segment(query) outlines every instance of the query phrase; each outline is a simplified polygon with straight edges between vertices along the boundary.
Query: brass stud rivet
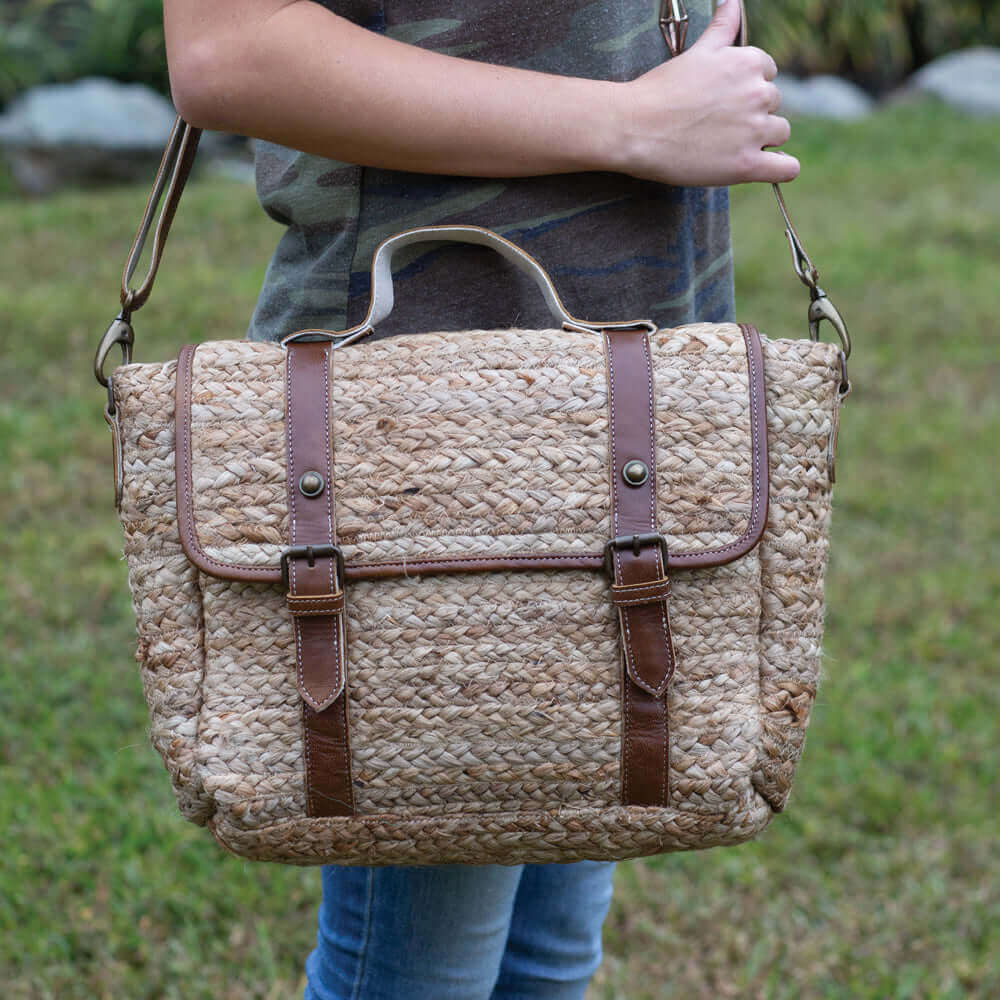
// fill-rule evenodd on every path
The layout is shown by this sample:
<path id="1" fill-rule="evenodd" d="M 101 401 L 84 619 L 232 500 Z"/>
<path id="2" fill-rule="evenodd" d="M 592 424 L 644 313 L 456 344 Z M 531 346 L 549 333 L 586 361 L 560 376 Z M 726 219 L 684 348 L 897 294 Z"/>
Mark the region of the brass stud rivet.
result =
<path id="1" fill-rule="evenodd" d="M 325 483 L 323 478 L 317 471 L 307 471 L 300 477 L 299 484 L 299 490 L 304 496 L 312 498 L 320 495 L 324 489 Z"/>
<path id="2" fill-rule="evenodd" d="M 634 487 L 638 487 L 644 484 L 648 480 L 649 472 L 645 463 L 639 460 L 631 460 L 623 467 L 622 474 L 623 478 L 627 485 Z"/>

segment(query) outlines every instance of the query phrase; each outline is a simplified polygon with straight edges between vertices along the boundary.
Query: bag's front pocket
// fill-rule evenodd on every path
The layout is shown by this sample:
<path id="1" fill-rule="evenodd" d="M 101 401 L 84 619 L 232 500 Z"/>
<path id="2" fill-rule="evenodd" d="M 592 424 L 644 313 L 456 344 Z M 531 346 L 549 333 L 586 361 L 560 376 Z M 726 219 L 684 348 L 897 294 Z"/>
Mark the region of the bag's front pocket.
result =
<path id="1" fill-rule="evenodd" d="M 295 637 L 280 586 L 219 580 L 201 574 L 204 612 L 205 667 L 198 732 L 198 759 L 206 790 L 229 821 L 248 830 L 306 816 L 305 766 L 301 700 L 295 677 Z"/>
<path id="2" fill-rule="evenodd" d="M 178 543 L 173 554 L 132 555 L 129 560 L 130 583 L 137 622 L 137 658 L 150 717 L 150 739 L 170 773 L 180 812 L 191 821 L 203 826 L 215 808 L 203 787 L 197 760 L 197 728 L 201 702 L 204 670 L 200 605 L 196 572 L 181 551 Z"/>
<path id="3" fill-rule="evenodd" d="M 756 805 L 750 777 L 757 759 L 760 730 L 758 678 L 758 628 L 760 612 L 759 558 L 756 549 L 727 566 L 675 573 L 673 577 L 670 611 L 676 666 L 669 693 L 670 761 L 670 805 L 685 813 L 727 816 L 727 823 Z"/>
<path id="4" fill-rule="evenodd" d="M 198 575 L 182 551 L 176 523 L 174 463 L 173 398 L 175 364 L 134 365 L 116 370 L 113 384 L 117 427 L 121 434 L 122 490 L 119 508 L 124 534 L 124 553 L 128 562 L 130 587 L 136 618 L 140 673 L 150 714 L 151 740 L 169 771 L 181 814 L 195 823 L 204 824 L 212 814 L 213 804 L 204 792 L 197 763 L 197 728 L 204 666 L 201 604 Z"/>
<path id="5" fill-rule="evenodd" d="M 761 547 L 762 579 L 764 583 L 764 601 L 760 635 L 760 710 L 761 730 L 758 762 L 753 784 L 775 812 L 781 811 L 787 802 L 796 768 L 804 746 L 806 732 L 819 681 L 823 624 L 823 569 L 827 546 L 826 535 L 815 522 L 804 528 L 795 511 L 796 527 L 789 532 L 797 537 L 794 544 L 771 544 L 767 538 Z M 780 532 L 783 521 L 781 503 L 772 505 L 773 529 Z"/>

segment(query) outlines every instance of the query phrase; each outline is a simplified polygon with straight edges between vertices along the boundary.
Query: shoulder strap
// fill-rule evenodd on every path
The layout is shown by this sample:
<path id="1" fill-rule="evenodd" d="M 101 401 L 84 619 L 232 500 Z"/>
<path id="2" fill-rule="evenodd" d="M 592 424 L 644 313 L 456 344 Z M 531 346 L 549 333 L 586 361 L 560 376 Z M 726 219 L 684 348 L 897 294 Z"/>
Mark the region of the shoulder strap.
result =
<path id="1" fill-rule="evenodd" d="M 131 361 L 134 336 L 130 321 L 131 315 L 148 301 L 162 257 L 167 237 L 185 185 L 190 174 L 202 131 L 192 126 L 178 116 L 168 141 L 139 227 L 127 258 L 120 289 L 121 310 L 101 340 L 94 360 L 94 374 L 99 384 L 108 387 L 108 380 L 103 369 L 108 355 L 116 345 L 121 349 L 124 364 Z M 792 222 L 780 188 L 774 183 L 773 189 L 785 226 L 785 234 L 791 250 L 796 274 L 809 290 L 810 302 L 808 313 L 810 339 L 819 340 L 819 324 L 826 319 L 833 326 L 841 342 L 842 394 L 849 390 L 846 362 L 851 352 L 851 341 L 845 322 L 836 308 L 819 285 L 819 272 L 809 256 Z M 669 47 L 675 55 L 682 51 L 686 37 L 687 14 L 683 0 L 662 0 L 660 26 Z M 129 286 L 156 218 L 149 268 L 140 285 L 136 287 Z M 742 22 L 739 44 L 747 44 L 745 4 L 741 0 Z"/>

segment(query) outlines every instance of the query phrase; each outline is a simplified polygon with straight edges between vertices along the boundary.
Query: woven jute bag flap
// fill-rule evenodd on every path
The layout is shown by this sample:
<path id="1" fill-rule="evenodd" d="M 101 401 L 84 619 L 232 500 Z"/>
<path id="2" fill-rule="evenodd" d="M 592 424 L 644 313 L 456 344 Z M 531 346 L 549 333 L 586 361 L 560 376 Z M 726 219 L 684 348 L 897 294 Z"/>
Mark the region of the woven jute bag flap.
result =
<path id="1" fill-rule="evenodd" d="M 331 353 L 333 472 L 337 533 L 350 579 L 489 568 L 601 568 L 611 529 L 606 362 L 601 337 L 576 330 L 503 330 L 422 334 L 349 346 Z M 655 380 L 658 505 L 671 568 L 730 562 L 756 545 L 763 531 L 767 508 L 766 434 L 760 349 L 737 325 L 704 325 L 658 333 L 650 338 Z M 187 554 L 201 571 L 222 579 L 246 579 L 249 568 L 260 582 L 281 582 L 280 559 L 290 539 L 284 417 L 286 350 L 272 344 L 215 341 L 183 355 L 176 404 L 180 465 L 179 516 Z M 809 354 L 824 359 L 831 350 L 823 345 Z"/>
<path id="2" fill-rule="evenodd" d="M 785 805 L 818 684 L 834 449 L 848 348 L 809 340 L 768 340 L 747 324 L 698 324 L 663 330 L 630 320 L 590 325 L 567 314 L 538 262 L 488 230 L 440 226 L 393 237 L 375 254 L 370 315 L 350 332 L 298 331 L 279 344 L 215 341 L 184 348 L 176 362 L 122 365 L 105 379 L 103 359 L 115 344 L 131 362 L 131 313 L 146 300 L 193 149 L 190 130 L 180 129 L 174 146 L 177 166 L 147 279 L 137 291 L 126 288 L 154 210 L 149 207 L 123 281 L 123 311 L 101 344 L 95 370 L 108 389 L 107 418 L 115 439 L 117 488 L 153 743 L 166 761 L 182 813 L 242 857 L 298 863 L 509 863 L 614 858 L 735 843 L 751 838 Z M 552 329 L 424 332 L 386 340 L 363 339 L 391 307 L 391 248 L 442 236 L 488 245 L 534 275 L 558 322 Z M 813 281 L 810 323 L 839 318 L 815 283 L 815 270 L 802 250 L 796 267 Z"/>

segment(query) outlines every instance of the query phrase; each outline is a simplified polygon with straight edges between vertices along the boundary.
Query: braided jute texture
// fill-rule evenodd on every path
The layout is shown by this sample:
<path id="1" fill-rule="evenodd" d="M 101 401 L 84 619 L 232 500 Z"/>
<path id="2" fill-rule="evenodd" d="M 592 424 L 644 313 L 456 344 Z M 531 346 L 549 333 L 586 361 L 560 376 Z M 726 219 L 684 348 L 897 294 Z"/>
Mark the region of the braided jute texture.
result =
<path id="1" fill-rule="evenodd" d="M 728 566 L 673 571 L 669 609 L 677 666 L 669 691 L 671 803 L 665 808 L 622 806 L 620 797 L 621 677 L 618 625 L 603 572 L 563 569 L 397 576 L 347 582 L 348 706 L 356 812 L 351 818 L 309 818 L 306 813 L 301 705 L 295 678 L 295 641 L 281 585 L 238 582 L 201 573 L 185 556 L 178 536 L 174 464 L 174 363 L 123 366 L 113 374 L 124 458 L 122 518 L 153 742 L 167 765 L 183 815 L 210 828 L 225 847 L 245 857 L 302 864 L 511 863 L 617 858 L 743 842 L 761 830 L 787 799 L 818 683 L 830 507 L 829 454 L 839 399 L 838 351 L 831 344 L 764 339 L 770 481 L 768 522 L 760 544 Z M 610 532 L 607 388 L 602 339 L 583 332 L 506 330 L 432 333 L 358 344 L 334 352 L 334 496 L 339 539 L 348 565 L 408 560 L 600 551 Z M 747 529 L 753 501 L 746 345 L 739 326 L 698 324 L 651 335 L 656 401 L 658 520 L 671 552 L 692 552 L 733 543 Z M 271 344 L 221 340 L 199 346 L 192 371 L 192 466 L 195 527 L 205 554 L 241 567 L 275 565 L 288 539 L 283 349 Z"/>

